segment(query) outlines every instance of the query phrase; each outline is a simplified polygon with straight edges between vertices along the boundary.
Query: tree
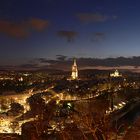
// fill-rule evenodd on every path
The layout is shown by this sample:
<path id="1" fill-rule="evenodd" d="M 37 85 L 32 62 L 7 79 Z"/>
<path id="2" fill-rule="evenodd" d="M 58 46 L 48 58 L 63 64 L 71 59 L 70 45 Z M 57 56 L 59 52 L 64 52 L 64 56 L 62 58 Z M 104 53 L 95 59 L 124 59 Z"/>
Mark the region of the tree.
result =
<path id="1" fill-rule="evenodd" d="M 33 95 L 27 99 L 27 103 L 30 105 L 31 111 L 33 114 L 34 115 L 42 115 L 45 108 L 45 100 L 41 98 L 41 96 L 36 94 L 34 95 Z"/>
<path id="2" fill-rule="evenodd" d="M 15 116 L 19 114 L 22 114 L 24 112 L 24 108 L 21 104 L 17 103 L 13 102 L 15 103 L 11 103 L 10 106 L 10 111 L 9 109 L 7 113 L 10 113 L 14 115 Z"/>

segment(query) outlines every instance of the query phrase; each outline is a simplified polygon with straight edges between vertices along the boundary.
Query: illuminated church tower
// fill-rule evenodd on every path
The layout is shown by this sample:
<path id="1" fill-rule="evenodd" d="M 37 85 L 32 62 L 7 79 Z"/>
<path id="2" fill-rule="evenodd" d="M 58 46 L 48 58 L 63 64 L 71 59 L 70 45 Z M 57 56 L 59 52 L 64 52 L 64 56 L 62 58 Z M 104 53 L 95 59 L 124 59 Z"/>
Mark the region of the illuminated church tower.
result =
<path id="1" fill-rule="evenodd" d="M 76 59 L 74 59 L 74 64 L 72 66 L 72 70 L 71 79 L 74 80 L 78 79 L 78 70 L 76 62 Z"/>

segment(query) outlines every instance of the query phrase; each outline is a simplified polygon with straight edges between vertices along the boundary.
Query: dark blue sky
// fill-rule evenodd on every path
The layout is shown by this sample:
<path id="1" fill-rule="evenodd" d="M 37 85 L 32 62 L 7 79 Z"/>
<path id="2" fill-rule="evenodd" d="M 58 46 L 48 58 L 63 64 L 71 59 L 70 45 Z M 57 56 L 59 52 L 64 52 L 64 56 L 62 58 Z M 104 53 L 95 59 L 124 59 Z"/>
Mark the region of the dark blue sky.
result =
<path id="1" fill-rule="evenodd" d="M 140 7 L 140 0 L 1 0 L 0 3 L 0 61 L 0 65 L 18 64 L 23 63 L 29 60 L 36 58 L 50 58 L 52 59 L 56 58 L 56 55 L 65 55 L 71 57 L 97 57 L 101 58 L 108 57 L 115 57 L 122 56 L 126 57 L 133 56 L 138 56 L 140 51 L 140 26 Z"/>

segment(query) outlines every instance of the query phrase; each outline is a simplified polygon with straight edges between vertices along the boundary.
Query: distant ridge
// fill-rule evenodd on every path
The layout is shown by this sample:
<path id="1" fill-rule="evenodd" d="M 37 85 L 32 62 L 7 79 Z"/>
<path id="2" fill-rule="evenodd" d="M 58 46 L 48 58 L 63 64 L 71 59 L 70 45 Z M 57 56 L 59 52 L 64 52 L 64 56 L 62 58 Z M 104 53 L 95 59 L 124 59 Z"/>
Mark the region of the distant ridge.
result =
<path id="1" fill-rule="evenodd" d="M 108 58 L 77 58 L 77 64 L 79 69 L 111 69 L 115 68 L 122 69 L 140 69 L 140 56 L 134 56 L 132 57 L 126 57 Z M 25 70 L 29 71 L 44 70 L 48 71 L 55 70 L 65 70 L 69 71 L 71 68 L 73 58 L 69 58 L 62 60 L 58 59 L 52 60 L 44 58 L 43 57 L 43 61 L 41 61 L 42 59 L 38 58 L 36 62 L 38 63 L 32 63 L 28 62 L 27 64 L 23 64 L 15 66 L 11 65 L 0 66 L 0 70 Z"/>

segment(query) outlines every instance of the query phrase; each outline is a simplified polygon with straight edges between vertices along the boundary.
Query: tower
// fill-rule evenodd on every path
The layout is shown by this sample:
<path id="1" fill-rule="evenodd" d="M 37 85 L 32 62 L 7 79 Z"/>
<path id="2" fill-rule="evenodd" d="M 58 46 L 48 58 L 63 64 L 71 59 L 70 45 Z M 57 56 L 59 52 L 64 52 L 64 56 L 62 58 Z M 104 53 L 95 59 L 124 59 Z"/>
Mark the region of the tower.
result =
<path id="1" fill-rule="evenodd" d="M 71 79 L 74 80 L 78 79 L 78 67 L 77 69 L 76 59 L 74 59 L 74 62 L 72 66 L 72 70 Z"/>

